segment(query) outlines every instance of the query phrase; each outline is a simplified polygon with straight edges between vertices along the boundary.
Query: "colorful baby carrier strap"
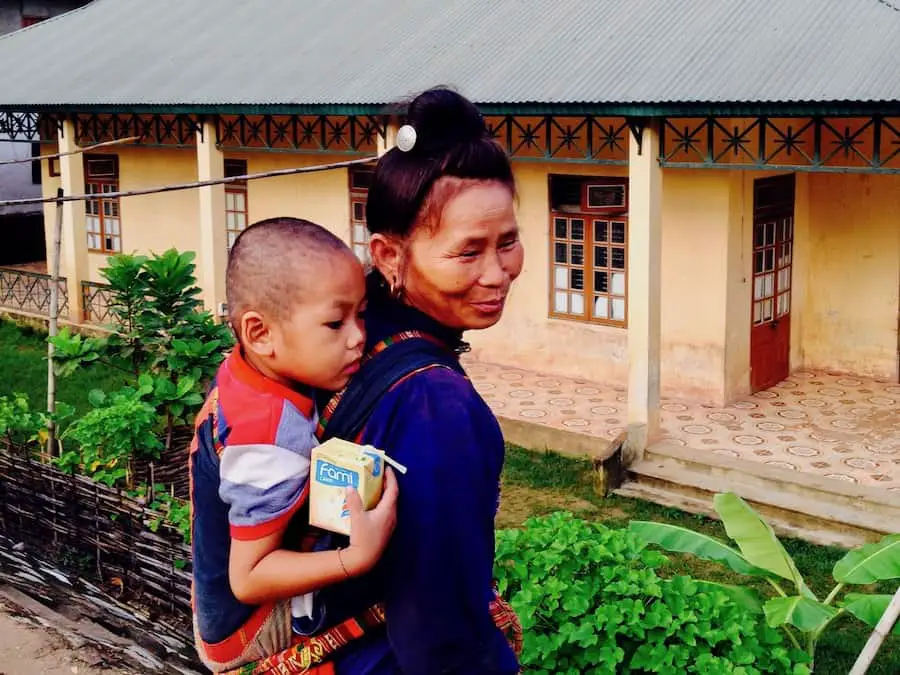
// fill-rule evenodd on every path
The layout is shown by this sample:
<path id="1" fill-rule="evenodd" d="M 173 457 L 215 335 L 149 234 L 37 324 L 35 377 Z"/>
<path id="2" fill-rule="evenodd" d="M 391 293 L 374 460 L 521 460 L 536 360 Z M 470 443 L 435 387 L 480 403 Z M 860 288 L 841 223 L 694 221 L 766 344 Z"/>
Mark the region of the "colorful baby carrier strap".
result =
<path id="1" fill-rule="evenodd" d="M 436 338 L 424 332 L 411 330 L 395 334 L 376 344 L 364 358 L 359 371 L 351 380 L 347 387 L 333 396 L 323 408 L 319 419 L 318 436 L 321 443 L 333 437 L 348 439 L 358 439 L 380 400 L 393 386 L 405 378 L 417 372 L 436 367 L 444 367 L 465 375 L 457 355 L 446 345 Z"/>
<path id="2" fill-rule="evenodd" d="M 228 672 L 223 675 L 279 675 L 323 672 L 316 667 L 324 663 L 337 651 L 352 641 L 361 637 L 368 631 L 385 623 L 384 608 L 379 603 L 358 616 L 349 619 L 312 637 L 299 638 L 297 643 L 283 651 L 256 662 L 250 663 Z M 330 666 L 328 672 L 334 672 Z"/>

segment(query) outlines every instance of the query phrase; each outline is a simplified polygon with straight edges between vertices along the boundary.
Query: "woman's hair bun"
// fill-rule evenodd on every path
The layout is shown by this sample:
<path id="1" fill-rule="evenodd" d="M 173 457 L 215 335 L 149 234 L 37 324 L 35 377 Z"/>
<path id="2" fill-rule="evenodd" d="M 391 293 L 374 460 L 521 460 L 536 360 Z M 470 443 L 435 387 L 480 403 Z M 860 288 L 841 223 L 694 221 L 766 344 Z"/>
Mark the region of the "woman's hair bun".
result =
<path id="1" fill-rule="evenodd" d="M 474 104 L 456 92 L 446 87 L 435 87 L 417 96 L 409 105 L 404 121 L 415 129 L 416 138 L 414 152 L 431 154 L 436 151 L 489 137 L 483 117 Z"/>
<path id="2" fill-rule="evenodd" d="M 368 194 L 366 209 L 367 226 L 371 233 L 386 233 L 407 237 L 411 232 L 433 185 L 444 176 L 479 181 L 498 181 L 515 193 L 515 183 L 509 158 L 503 148 L 492 138 L 480 113 L 474 104 L 458 93 L 446 87 L 434 87 L 420 94 L 411 101 L 392 106 L 390 115 L 400 118 L 397 145 L 379 158 Z"/>

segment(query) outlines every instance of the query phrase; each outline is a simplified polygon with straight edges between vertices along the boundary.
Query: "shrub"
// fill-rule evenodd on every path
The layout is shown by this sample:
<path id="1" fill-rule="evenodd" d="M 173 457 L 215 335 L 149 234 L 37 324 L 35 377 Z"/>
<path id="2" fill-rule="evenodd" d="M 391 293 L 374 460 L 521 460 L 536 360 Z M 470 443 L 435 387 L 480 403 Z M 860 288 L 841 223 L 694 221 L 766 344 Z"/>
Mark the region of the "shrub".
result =
<path id="1" fill-rule="evenodd" d="M 685 673 L 754 675 L 764 673 L 808 673 L 803 652 L 785 646 L 780 632 L 771 628 L 713 584 L 681 576 L 666 580 L 656 570 L 668 560 L 662 553 L 648 549 L 636 535 L 575 518 L 572 514 L 562 512 L 529 520 L 522 530 L 505 530 L 498 533 L 496 567 L 499 592 L 508 598 L 522 620 L 525 640 L 521 662 L 525 672 L 579 675 L 583 673 Z"/>

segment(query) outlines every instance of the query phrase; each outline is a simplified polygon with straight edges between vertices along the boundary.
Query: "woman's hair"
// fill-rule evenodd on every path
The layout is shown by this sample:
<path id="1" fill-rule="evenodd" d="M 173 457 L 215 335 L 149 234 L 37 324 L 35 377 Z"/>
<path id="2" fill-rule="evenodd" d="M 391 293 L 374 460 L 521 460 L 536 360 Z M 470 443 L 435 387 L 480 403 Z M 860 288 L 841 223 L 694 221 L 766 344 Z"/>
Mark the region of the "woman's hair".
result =
<path id="1" fill-rule="evenodd" d="M 423 92 L 410 102 L 401 121 L 415 129 L 415 144 L 407 152 L 393 147 L 378 162 L 368 196 L 366 215 L 370 233 L 394 234 L 405 239 L 419 222 L 435 222 L 431 215 L 439 216 L 447 202 L 459 189 L 461 181 L 498 181 L 515 191 L 515 184 L 510 161 L 503 148 L 493 140 L 478 109 L 466 98 L 446 87 L 436 87 Z M 462 180 L 445 190 L 431 191 L 437 181 L 446 176 Z"/>

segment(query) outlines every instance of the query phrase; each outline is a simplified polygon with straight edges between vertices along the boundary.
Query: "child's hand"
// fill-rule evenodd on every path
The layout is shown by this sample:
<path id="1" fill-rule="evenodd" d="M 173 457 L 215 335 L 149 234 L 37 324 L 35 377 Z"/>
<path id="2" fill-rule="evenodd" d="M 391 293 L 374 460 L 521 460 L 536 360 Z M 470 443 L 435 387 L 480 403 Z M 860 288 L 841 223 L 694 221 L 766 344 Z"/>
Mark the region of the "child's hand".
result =
<path id="1" fill-rule="evenodd" d="M 350 512 L 351 535 L 349 548 L 342 552 L 342 559 L 347 573 L 351 576 L 359 576 L 369 571 L 376 563 L 381 556 L 390 538 L 396 523 L 396 505 L 398 494 L 398 487 L 395 475 L 390 467 L 386 467 L 384 490 L 379 502 L 372 510 L 365 511 L 358 492 L 352 488 L 347 488 L 347 505 Z"/>

